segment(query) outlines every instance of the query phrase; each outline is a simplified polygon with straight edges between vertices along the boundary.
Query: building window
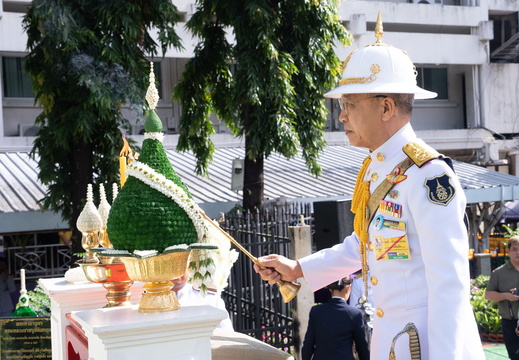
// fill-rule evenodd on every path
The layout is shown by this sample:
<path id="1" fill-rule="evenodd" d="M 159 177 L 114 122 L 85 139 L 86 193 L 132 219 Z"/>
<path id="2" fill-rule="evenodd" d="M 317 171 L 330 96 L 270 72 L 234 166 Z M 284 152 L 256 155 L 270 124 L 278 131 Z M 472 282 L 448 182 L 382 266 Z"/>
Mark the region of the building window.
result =
<path id="1" fill-rule="evenodd" d="M 3 74 L 4 90 L 3 88 L 4 97 L 9 98 L 33 98 L 35 97 L 29 77 L 25 72 L 24 67 L 24 59 L 21 57 L 2 57 L 3 70 L 2 68 Z"/>
<path id="2" fill-rule="evenodd" d="M 436 99 L 448 99 L 447 68 L 422 68 L 417 68 L 418 75 L 417 76 L 417 84 L 418 86 L 430 91 L 436 92 L 438 95 Z"/>

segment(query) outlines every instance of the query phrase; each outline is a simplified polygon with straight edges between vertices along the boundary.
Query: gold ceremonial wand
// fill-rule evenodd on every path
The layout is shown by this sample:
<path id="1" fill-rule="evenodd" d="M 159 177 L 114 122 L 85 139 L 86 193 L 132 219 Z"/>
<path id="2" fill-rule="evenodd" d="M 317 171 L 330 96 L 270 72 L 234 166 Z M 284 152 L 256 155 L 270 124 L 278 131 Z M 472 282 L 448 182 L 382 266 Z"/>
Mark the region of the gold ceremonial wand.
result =
<path id="1" fill-rule="evenodd" d="M 279 285 L 280 292 L 285 303 L 290 302 L 297 294 L 301 286 L 301 285 L 297 283 L 280 280 L 276 283 Z M 202 210 L 201 213 L 205 219 L 218 229 L 225 237 L 241 251 L 251 259 L 253 263 L 259 266 L 262 270 L 267 269 L 259 263 L 258 259 L 249 252 L 240 244 L 225 231 L 214 223 Z"/>

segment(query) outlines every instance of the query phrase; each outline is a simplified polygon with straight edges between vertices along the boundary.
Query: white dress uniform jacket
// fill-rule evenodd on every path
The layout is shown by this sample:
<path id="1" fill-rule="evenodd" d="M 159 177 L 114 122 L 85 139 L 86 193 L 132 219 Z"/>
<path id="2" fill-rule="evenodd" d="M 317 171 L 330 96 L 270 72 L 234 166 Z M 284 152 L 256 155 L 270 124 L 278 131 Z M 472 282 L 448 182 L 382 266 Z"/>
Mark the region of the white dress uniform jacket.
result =
<path id="1" fill-rule="evenodd" d="M 405 179 L 397 183 L 385 197 L 370 223 L 367 256 L 373 295 L 376 310 L 371 348 L 371 360 L 389 359 L 391 341 L 410 321 L 417 326 L 420 340 L 422 360 L 481 360 L 485 359 L 470 302 L 470 281 L 467 231 L 463 221 L 466 203 L 466 199 L 457 177 L 444 160 L 434 159 L 419 167 L 413 164 L 405 173 Z M 305 278 L 312 289 L 316 290 L 360 268 L 359 238 L 354 233 L 341 243 L 331 248 L 322 250 L 299 260 Z M 427 149 L 432 149 L 416 137 L 411 125 L 407 124 L 379 148 L 370 154 L 372 159 L 364 180 L 371 179 L 370 190 L 371 194 L 377 187 L 407 155 L 401 150 L 406 143 L 414 142 Z M 395 354 L 397 360 L 410 360 L 408 336 L 404 334 L 396 343 Z"/>

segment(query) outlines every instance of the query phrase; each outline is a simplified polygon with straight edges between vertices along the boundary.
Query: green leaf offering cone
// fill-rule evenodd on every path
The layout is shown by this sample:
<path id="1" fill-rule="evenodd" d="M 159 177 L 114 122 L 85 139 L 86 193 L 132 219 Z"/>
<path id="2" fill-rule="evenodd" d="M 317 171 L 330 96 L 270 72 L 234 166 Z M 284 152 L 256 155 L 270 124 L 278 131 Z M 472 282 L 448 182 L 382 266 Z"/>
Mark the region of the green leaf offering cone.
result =
<path id="1" fill-rule="evenodd" d="M 188 190 L 174 170 L 168 159 L 162 144 L 163 137 L 162 128 L 162 122 L 154 110 L 158 100 L 158 95 L 154 82 L 154 75 L 152 70 L 150 76 L 150 84 L 146 98 L 150 106 L 145 123 L 145 138 L 138 161 L 131 162 L 127 167 L 128 178 L 112 204 L 107 222 L 108 235 L 115 250 L 127 250 L 127 252 L 156 250 L 159 254 L 169 247 L 177 245 L 188 245 L 201 242 L 204 237 L 206 226 L 198 206 L 194 201 Z"/>

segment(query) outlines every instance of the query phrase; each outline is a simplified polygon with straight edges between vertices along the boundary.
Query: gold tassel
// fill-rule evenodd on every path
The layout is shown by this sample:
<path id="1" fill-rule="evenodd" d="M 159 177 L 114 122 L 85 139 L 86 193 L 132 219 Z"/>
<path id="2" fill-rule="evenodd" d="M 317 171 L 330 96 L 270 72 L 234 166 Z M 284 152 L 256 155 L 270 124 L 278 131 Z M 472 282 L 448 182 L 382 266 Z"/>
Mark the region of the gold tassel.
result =
<path id="1" fill-rule="evenodd" d="M 368 240 L 368 232 L 367 215 L 366 213 L 367 209 L 367 205 L 370 197 L 369 182 L 367 181 L 362 183 L 359 187 L 358 192 L 359 199 L 358 204 L 356 211 L 352 211 L 355 213 L 354 222 L 354 228 L 355 232 L 360 239 L 362 244 L 366 244 Z"/>
<path id="2" fill-rule="evenodd" d="M 354 230 L 360 240 L 359 249 L 362 267 L 362 275 L 364 286 L 364 294 L 366 301 L 368 298 L 368 288 L 367 281 L 368 283 L 367 275 L 368 269 L 366 251 L 366 247 L 368 240 L 368 231 L 367 206 L 370 196 L 370 181 L 364 181 L 365 174 L 372 158 L 369 155 L 364 161 L 362 166 L 358 174 L 354 191 L 353 196 L 351 210 L 355 215 L 354 220 Z"/>
<path id="3" fill-rule="evenodd" d="M 369 181 L 364 181 L 365 174 L 372 158 L 369 155 L 364 161 L 362 166 L 358 174 L 352 200 L 351 211 L 355 214 L 354 223 L 354 231 L 365 245 L 367 242 L 366 208 L 370 196 Z"/>
<path id="4" fill-rule="evenodd" d="M 351 211 L 356 214 L 358 209 L 359 209 L 359 202 L 361 197 L 360 194 L 360 187 L 363 182 L 364 177 L 368 167 L 371 161 L 371 157 L 369 156 L 367 157 L 366 157 L 360 169 L 357 177 L 354 191 L 352 200 Z"/>

